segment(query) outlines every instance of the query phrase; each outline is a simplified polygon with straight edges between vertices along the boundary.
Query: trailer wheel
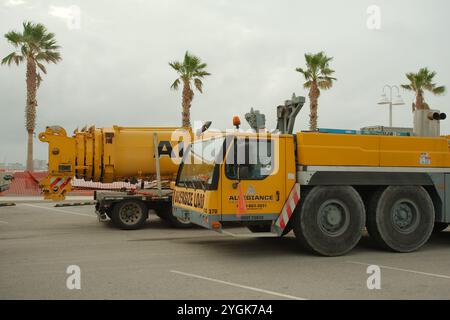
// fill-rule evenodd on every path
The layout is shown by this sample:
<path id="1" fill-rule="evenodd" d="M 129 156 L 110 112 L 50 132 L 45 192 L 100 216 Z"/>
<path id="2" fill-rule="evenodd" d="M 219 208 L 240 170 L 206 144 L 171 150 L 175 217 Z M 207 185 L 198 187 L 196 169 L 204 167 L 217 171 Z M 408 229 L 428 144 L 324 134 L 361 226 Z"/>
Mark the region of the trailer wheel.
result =
<path id="1" fill-rule="evenodd" d="M 418 249 L 427 242 L 433 230 L 435 213 L 433 203 L 428 193 L 423 187 L 417 186 L 390 186 L 383 190 L 379 190 L 372 198 L 369 204 L 367 222 L 367 229 L 370 235 L 380 247 L 398 252 L 410 252 Z"/>
<path id="2" fill-rule="evenodd" d="M 295 220 L 293 226 L 294 232 L 301 245 L 313 252 L 326 256 L 337 256 L 345 254 L 354 248 L 360 240 L 365 223 L 365 209 L 363 201 L 357 191 L 352 186 L 317 186 L 308 192 L 302 199 L 300 205 L 300 210 L 296 210 Z"/>
<path id="3" fill-rule="evenodd" d="M 271 223 L 267 223 L 263 224 L 249 225 L 246 227 L 253 233 L 257 233 L 270 232 L 271 230 Z"/>
<path id="4" fill-rule="evenodd" d="M 184 220 L 173 215 L 172 206 L 171 204 L 164 204 L 155 208 L 155 211 L 158 217 L 159 217 L 164 221 L 165 221 L 175 228 L 189 228 L 193 227 L 193 225 L 190 221 Z"/>
<path id="5" fill-rule="evenodd" d="M 140 201 L 134 200 L 122 200 L 114 205 L 113 209 L 111 213 L 110 217 L 114 225 L 120 229 L 129 230 L 139 229 L 144 224 L 148 217 L 148 209 L 144 203 Z"/>
<path id="6" fill-rule="evenodd" d="M 444 231 L 449 225 L 450 224 L 446 223 L 437 222 L 434 224 L 433 233 L 438 233 Z"/>

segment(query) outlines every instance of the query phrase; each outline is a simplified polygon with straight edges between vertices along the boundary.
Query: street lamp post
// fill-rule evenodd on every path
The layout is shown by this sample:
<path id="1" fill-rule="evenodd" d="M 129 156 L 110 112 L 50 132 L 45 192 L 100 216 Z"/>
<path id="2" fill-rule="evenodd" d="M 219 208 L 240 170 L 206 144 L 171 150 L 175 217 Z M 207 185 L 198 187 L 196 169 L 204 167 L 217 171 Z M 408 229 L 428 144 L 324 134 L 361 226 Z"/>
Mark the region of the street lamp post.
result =
<path id="1" fill-rule="evenodd" d="M 391 86 L 386 84 L 383 88 L 382 95 L 380 101 L 377 103 L 380 105 L 384 105 L 388 104 L 389 106 L 389 126 L 392 127 L 392 106 L 395 105 L 402 105 L 406 104 L 403 101 L 402 97 L 400 96 L 400 92 L 399 87 L 395 85 Z M 394 101 L 393 99 L 393 94 L 392 96 L 393 89 L 397 89 L 397 96 Z M 386 94 L 386 87 L 389 91 L 389 100 Z"/>

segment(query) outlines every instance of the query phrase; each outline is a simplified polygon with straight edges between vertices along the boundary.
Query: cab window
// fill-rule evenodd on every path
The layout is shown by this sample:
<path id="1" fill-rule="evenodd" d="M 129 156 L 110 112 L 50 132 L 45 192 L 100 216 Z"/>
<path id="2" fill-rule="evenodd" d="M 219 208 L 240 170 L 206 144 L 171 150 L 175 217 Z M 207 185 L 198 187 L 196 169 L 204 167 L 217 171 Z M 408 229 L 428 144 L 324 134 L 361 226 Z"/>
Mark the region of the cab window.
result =
<path id="1" fill-rule="evenodd" d="M 197 141 L 191 144 L 188 148 L 184 156 L 178 173 L 176 185 L 179 186 L 189 187 L 197 189 L 198 188 L 209 190 L 217 189 L 218 181 L 219 164 L 216 163 L 222 158 L 223 150 L 225 141 L 224 137 L 210 139 Z"/>
<path id="2" fill-rule="evenodd" d="M 233 144 L 230 148 L 226 160 L 225 169 L 225 173 L 228 178 L 232 180 L 261 180 L 270 175 L 273 171 L 274 166 L 273 147 L 273 143 L 271 140 L 253 139 L 247 139 L 235 138 Z"/>

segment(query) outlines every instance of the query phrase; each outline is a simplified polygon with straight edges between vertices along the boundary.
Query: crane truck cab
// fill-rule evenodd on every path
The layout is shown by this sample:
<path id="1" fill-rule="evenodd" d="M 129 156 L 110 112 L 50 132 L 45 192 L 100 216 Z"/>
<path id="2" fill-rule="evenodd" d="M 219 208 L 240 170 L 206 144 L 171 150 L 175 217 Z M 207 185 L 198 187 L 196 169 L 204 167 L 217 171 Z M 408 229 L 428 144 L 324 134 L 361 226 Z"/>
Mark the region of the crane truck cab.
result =
<path id="1" fill-rule="evenodd" d="M 280 237 L 293 230 L 300 245 L 315 253 L 326 256 L 334 256 L 346 254 L 356 246 L 366 228 L 370 236 L 380 247 L 397 252 L 410 252 L 418 249 L 425 244 L 434 230 L 439 231 L 446 228 L 450 222 L 450 136 L 427 137 L 337 133 L 303 132 L 292 133 L 294 119 L 305 101 L 296 96 L 278 108 L 278 133 L 236 131 L 213 136 L 204 135 L 189 146 L 179 167 L 173 195 L 173 215 L 212 230 L 221 231 L 228 222 L 240 222 L 254 233 L 269 232 Z"/>
<path id="2" fill-rule="evenodd" d="M 175 215 L 188 219 L 195 223 L 211 229 L 220 230 L 223 222 L 241 221 L 247 223 L 250 229 L 270 231 L 270 223 L 277 218 L 284 204 L 285 200 L 295 183 L 295 173 L 294 140 L 292 135 L 256 133 L 237 133 L 201 139 L 191 144 L 188 148 L 179 170 L 175 186 L 173 203 L 175 207 Z M 245 202 L 245 207 L 239 206 L 239 202 Z"/>

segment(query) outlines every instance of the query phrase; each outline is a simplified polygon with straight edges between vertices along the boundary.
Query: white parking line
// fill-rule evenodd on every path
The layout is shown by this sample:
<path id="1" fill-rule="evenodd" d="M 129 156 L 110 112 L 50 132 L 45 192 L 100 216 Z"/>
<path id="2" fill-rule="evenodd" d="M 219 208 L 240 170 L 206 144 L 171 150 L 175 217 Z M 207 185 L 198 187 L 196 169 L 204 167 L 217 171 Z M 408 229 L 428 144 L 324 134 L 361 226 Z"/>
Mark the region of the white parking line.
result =
<path id="1" fill-rule="evenodd" d="M 36 208 L 48 210 L 61 213 L 74 215 L 83 216 L 94 218 L 98 218 L 96 216 L 82 213 L 75 212 L 59 209 L 49 207 L 33 205 L 31 204 L 20 204 L 22 205 Z"/>
<path id="2" fill-rule="evenodd" d="M 278 235 L 268 232 L 264 232 L 252 234 L 237 234 L 222 230 L 221 232 L 226 235 L 237 238 L 272 238 L 279 237 Z"/>
<path id="3" fill-rule="evenodd" d="M 372 264 L 378 266 L 381 268 L 393 270 L 398 271 L 412 273 L 427 276 L 435 277 L 439 278 L 450 279 L 450 276 L 446 275 L 424 272 L 413 270 L 387 266 L 382 265 Z M 370 264 L 354 261 L 346 261 L 347 263 L 354 264 L 362 265 L 367 266 L 372 265 Z"/>
<path id="4" fill-rule="evenodd" d="M 6 224 L 10 224 L 8 222 L 4 221 L 0 221 L 0 223 Z"/>
<path id="5" fill-rule="evenodd" d="M 194 278 L 205 280 L 222 284 L 230 286 L 232 286 L 249 290 L 263 293 L 267 294 L 295 300 L 307 300 L 304 298 L 298 297 L 284 294 L 258 288 L 248 286 L 234 283 L 220 280 L 211 278 L 205 277 L 198 275 L 187 273 L 175 270 L 170 270 L 170 272 L 182 275 L 189 277 Z"/>

